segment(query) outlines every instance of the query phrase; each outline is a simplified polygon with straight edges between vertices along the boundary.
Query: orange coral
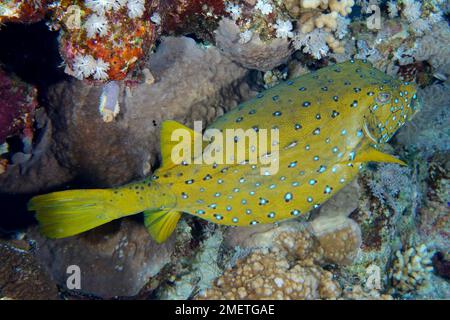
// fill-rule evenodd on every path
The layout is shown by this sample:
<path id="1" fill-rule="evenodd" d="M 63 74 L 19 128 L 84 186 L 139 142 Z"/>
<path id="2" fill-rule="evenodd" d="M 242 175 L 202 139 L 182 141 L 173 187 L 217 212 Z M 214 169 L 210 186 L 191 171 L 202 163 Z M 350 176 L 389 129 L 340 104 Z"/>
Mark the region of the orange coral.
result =
<path id="1" fill-rule="evenodd" d="M 81 7 L 80 27 L 70 30 L 66 24 L 67 18 L 64 12 L 58 14 L 60 22 L 63 26 L 60 43 L 60 51 L 67 65 L 68 74 L 73 73 L 74 65 L 74 58 L 78 55 L 84 56 L 89 55 L 96 59 L 102 59 L 108 66 L 107 73 L 108 79 L 101 80 L 122 80 L 148 52 L 156 37 L 155 26 L 151 21 L 149 17 L 154 7 L 151 0 L 145 1 L 146 9 L 144 13 L 141 17 L 131 18 L 128 13 L 126 6 L 118 10 L 105 12 L 104 17 L 108 23 L 107 27 L 108 29 L 105 35 L 96 34 L 91 37 L 88 36 L 85 25 L 88 17 L 95 14 L 90 8 Z M 66 2 L 66 8 L 62 7 L 58 10 L 70 10 L 70 2 Z M 87 78 L 92 80 L 91 76 Z"/>

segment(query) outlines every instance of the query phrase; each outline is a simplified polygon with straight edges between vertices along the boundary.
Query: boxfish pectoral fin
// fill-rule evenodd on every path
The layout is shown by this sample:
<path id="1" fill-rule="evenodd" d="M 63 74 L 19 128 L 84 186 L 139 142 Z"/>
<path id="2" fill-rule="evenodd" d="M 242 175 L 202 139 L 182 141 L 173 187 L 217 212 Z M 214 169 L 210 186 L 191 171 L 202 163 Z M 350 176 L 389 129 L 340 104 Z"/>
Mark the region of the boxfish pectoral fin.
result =
<path id="1" fill-rule="evenodd" d="M 362 162 L 360 163 L 369 162 L 375 162 L 396 163 L 405 166 L 407 166 L 407 164 L 399 159 L 398 159 L 391 155 L 383 152 L 379 151 L 372 147 L 367 147 L 367 148 L 361 151 L 356 156 L 354 160 L 356 162 Z"/>
<path id="2" fill-rule="evenodd" d="M 144 211 L 144 224 L 147 230 L 152 237 L 157 243 L 161 243 L 165 241 L 173 232 L 181 216 L 180 212 L 174 210 L 158 211 Z"/>

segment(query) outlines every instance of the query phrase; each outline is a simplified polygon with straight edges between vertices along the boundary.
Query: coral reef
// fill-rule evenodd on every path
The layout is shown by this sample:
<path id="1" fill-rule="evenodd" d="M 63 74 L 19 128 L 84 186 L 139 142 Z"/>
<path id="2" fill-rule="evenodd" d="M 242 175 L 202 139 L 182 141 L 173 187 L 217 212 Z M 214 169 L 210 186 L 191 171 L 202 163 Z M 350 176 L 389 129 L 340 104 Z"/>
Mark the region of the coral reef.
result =
<path id="1" fill-rule="evenodd" d="M 12 162 L 8 164 L 7 169 L 4 173 L 0 175 L 0 192 L 7 193 L 18 193 L 22 194 L 36 192 L 40 190 L 49 190 L 73 179 L 74 175 L 68 168 L 63 166 L 59 163 L 53 150 L 54 142 L 52 138 L 53 132 L 53 128 L 52 124 L 42 107 L 36 111 L 34 126 L 38 133 L 35 140 L 30 154 L 21 161 L 16 163 Z"/>
<path id="2" fill-rule="evenodd" d="M 372 194 L 382 203 L 388 202 L 388 204 L 396 210 L 401 212 L 405 208 L 397 208 L 399 202 L 396 200 L 401 192 L 408 193 L 412 192 L 410 183 L 411 179 L 410 177 L 411 173 L 409 169 L 395 164 L 381 164 L 375 174 L 370 180 L 369 185 Z"/>
<path id="3" fill-rule="evenodd" d="M 38 105 L 37 98 L 37 89 L 34 87 L 23 82 L 16 77 L 10 75 L 0 68 L 0 174 L 5 172 L 9 162 L 16 163 L 20 163 L 25 161 L 31 156 L 34 131 L 33 125 L 35 112 Z M 24 146 L 19 150 L 9 150 L 10 148 L 7 139 L 17 135 Z"/>
<path id="4" fill-rule="evenodd" d="M 47 11 L 47 5 L 51 3 L 51 0 L 37 0 L 33 1 L 13 0 L 5 0 L 0 3 L 0 25 L 9 22 L 31 23 L 36 22 L 44 18 L 45 14 Z"/>
<path id="5" fill-rule="evenodd" d="M 420 110 L 409 123 L 396 134 L 383 151 L 400 157 L 408 166 L 392 164 L 368 164 L 358 178 L 321 206 L 300 217 L 273 225 L 259 225 L 249 228 L 223 227 L 190 217 L 183 217 L 169 241 L 159 246 L 150 239 L 140 221 L 126 218 L 82 235 L 58 241 L 44 239 L 33 226 L 25 229 L 19 240 L 11 240 L 16 231 L 4 231 L 0 223 L 0 244 L 0 299 L 75 299 L 129 297 L 148 299 L 444 299 L 450 298 L 449 267 L 449 149 L 450 29 L 448 25 L 449 3 L 441 0 L 338 1 L 332 0 L 91 0 L 33 1 L 5 0 L 0 5 L 0 29 L 7 28 L 10 23 L 33 23 L 45 19 L 50 29 L 59 32 L 58 44 L 66 72 L 72 76 L 39 93 L 39 104 L 35 86 L 24 83 L 1 66 L 0 74 L 0 191 L 3 195 L 20 193 L 23 197 L 66 187 L 109 187 L 149 175 L 160 163 L 160 123 L 171 118 L 192 127 L 193 120 L 202 120 L 207 124 L 263 89 L 334 63 L 356 58 L 368 60 L 385 73 L 419 84 L 417 105 Z M 82 272 L 82 290 L 66 289 L 67 265 L 80 265 Z M 5 206 L 9 217 L 16 211 Z"/>
<path id="6" fill-rule="evenodd" d="M 135 65 L 141 61 L 148 52 L 156 38 L 156 25 L 149 19 L 158 3 L 151 0 L 119 0 L 115 1 L 77 0 L 65 1 L 8 1 L 2 8 L 2 22 L 33 22 L 44 18 L 46 13 L 49 17 L 52 30 L 60 30 L 60 51 L 65 63 L 67 73 L 79 79 L 88 79 L 94 81 L 119 80 L 124 79 L 129 72 Z"/>
<path id="7" fill-rule="evenodd" d="M 228 21 L 222 20 L 216 39 L 217 44 L 234 58 L 245 66 L 256 69 L 266 71 L 284 62 L 289 54 L 288 46 L 291 41 L 295 49 L 301 50 L 317 59 L 327 56 L 331 52 L 343 53 L 344 47 L 341 41 L 347 34 L 350 20 L 345 18 L 351 11 L 354 1 L 295 1 L 260 0 L 255 2 L 227 1 L 226 11 L 231 15 Z M 257 61 L 251 61 L 255 59 L 272 62 L 269 66 Z M 279 47 L 275 56 L 270 54 L 275 47 Z M 250 49 L 257 55 L 253 56 L 249 53 Z"/>
<path id="8" fill-rule="evenodd" d="M 199 245 L 194 256 L 190 259 L 186 259 L 186 254 L 184 254 L 184 261 L 179 262 L 174 265 L 170 274 L 166 274 L 167 279 L 167 283 L 159 288 L 157 293 L 158 299 L 175 299 L 175 300 L 192 298 L 193 296 L 209 287 L 211 282 L 222 274 L 222 268 L 220 265 L 221 254 L 220 253 L 223 237 L 222 233 L 218 231 L 207 236 L 205 240 Z M 187 226 L 178 228 L 178 233 L 184 232 Z"/>
<path id="9" fill-rule="evenodd" d="M 155 25 L 150 19 L 154 5 L 152 0 L 109 1 L 103 2 L 90 0 L 83 2 L 62 2 L 54 11 L 54 23 L 61 27 L 60 38 L 60 52 L 66 64 L 66 72 L 80 79 L 87 79 L 103 81 L 108 80 L 120 80 L 125 78 L 128 73 L 147 53 L 155 39 Z"/>
<path id="10" fill-rule="evenodd" d="M 94 233 L 89 233 L 79 236 L 57 241 L 46 239 L 39 235 L 37 231 L 30 233 L 29 237 L 36 241 L 36 258 L 62 288 L 67 290 L 66 284 L 67 276 L 67 268 L 72 265 L 77 265 L 81 271 L 81 292 L 105 298 L 109 298 L 117 296 L 135 296 L 143 286 L 152 278 L 156 277 L 160 270 L 171 261 L 171 256 L 174 249 L 175 239 L 171 239 L 161 245 L 156 244 L 150 237 L 142 224 L 135 221 L 123 221 L 120 225 L 110 226 L 101 230 L 97 229 Z"/>
<path id="11" fill-rule="evenodd" d="M 200 293 L 199 298 L 204 299 L 315 299 L 319 298 L 332 299 L 340 297 L 342 292 L 340 284 L 335 280 L 332 272 L 324 270 L 322 266 L 328 263 L 337 264 L 350 264 L 354 259 L 359 249 L 361 237 L 358 225 L 351 220 L 343 217 L 321 217 L 313 221 L 311 225 L 299 224 L 295 222 L 285 223 L 276 228 L 255 236 L 260 240 L 256 241 L 254 234 L 252 239 L 245 240 L 246 244 L 241 241 L 240 246 L 255 246 L 259 247 L 246 257 L 237 261 L 236 265 L 226 270 L 222 276 L 216 280 L 212 288 Z"/>
<path id="12" fill-rule="evenodd" d="M 159 152 L 159 124 L 165 119 L 175 119 L 188 125 L 199 119 L 209 122 L 252 94 L 245 82 L 248 71 L 225 58 L 215 47 L 206 48 L 196 45 L 193 39 L 182 37 L 169 37 L 164 39 L 158 49 L 152 56 L 147 66 L 151 70 L 156 80 L 153 84 L 143 83 L 127 89 L 124 83 L 120 83 L 119 100 L 121 112 L 113 122 L 105 123 L 99 113 L 99 101 L 104 88 L 77 81 L 63 82 L 50 89 L 49 98 L 51 114 L 50 133 L 50 140 L 36 156 L 26 172 L 12 172 L 11 176 L 0 177 L 1 188 L 10 192 L 26 191 L 37 192 L 49 179 L 55 185 L 66 183 L 75 176 L 93 185 L 101 186 L 117 184 L 147 175 L 158 162 Z M 55 168 L 46 171 L 39 160 L 39 156 L 44 156 L 43 162 L 50 161 Z M 34 176 L 38 171 L 41 176 L 37 181 Z M 196 91 L 192 91 L 192 83 L 196 83 Z M 60 171 L 58 162 L 64 165 Z"/>
<path id="13" fill-rule="evenodd" d="M 389 16 L 382 16 L 386 20 L 376 32 L 367 33 L 363 32 L 366 27 L 362 24 L 353 24 L 352 28 L 362 31 L 363 37 L 356 37 L 358 52 L 355 57 L 367 59 L 380 69 L 392 75 L 397 75 L 409 81 L 416 80 L 422 85 L 430 83 L 428 66 L 433 67 L 432 73 L 444 75 L 449 73 L 448 48 L 447 44 L 450 36 L 450 31 L 443 17 L 442 1 L 433 1 L 425 2 L 408 0 L 406 1 L 390 1 L 388 7 Z"/>
<path id="14" fill-rule="evenodd" d="M 0 255 L 2 258 L 0 261 L 0 299 L 6 298 L 13 299 L 31 299 L 35 300 L 54 299 L 58 299 L 58 291 L 56 285 L 42 266 L 36 260 L 32 253 L 32 246 L 24 240 L 16 240 L 6 241 L 0 240 Z"/>
<path id="15" fill-rule="evenodd" d="M 273 39 L 269 41 L 262 41 L 257 33 L 250 33 L 245 41 L 241 41 L 241 35 L 239 27 L 230 19 L 223 19 L 219 24 L 215 39 L 217 47 L 221 49 L 225 55 L 229 57 L 234 61 L 247 68 L 265 71 L 270 70 L 287 61 L 292 52 L 289 42 L 285 39 Z"/>
<path id="16" fill-rule="evenodd" d="M 208 40 L 212 40 L 213 36 L 212 32 L 217 28 L 217 25 L 221 18 L 226 15 L 225 8 L 225 4 L 223 0 L 166 0 L 160 2 L 160 6 L 157 13 L 160 20 L 160 27 L 163 33 L 169 35 L 176 35 L 193 33 L 202 38 Z"/>
<path id="17" fill-rule="evenodd" d="M 314 266 L 291 265 L 286 258 L 275 253 L 265 253 L 255 252 L 241 261 L 240 261 L 234 269 L 226 271 L 222 277 L 217 280 L 215 287 L 206 291 L 201 297 L 205 299 L 248 299 L 252 300 L 259 299 L 307 299 L 328 298 L 335 298 L 340 295 L 340 288 L 332 278 L 332 274 L 329 272 Z"/>

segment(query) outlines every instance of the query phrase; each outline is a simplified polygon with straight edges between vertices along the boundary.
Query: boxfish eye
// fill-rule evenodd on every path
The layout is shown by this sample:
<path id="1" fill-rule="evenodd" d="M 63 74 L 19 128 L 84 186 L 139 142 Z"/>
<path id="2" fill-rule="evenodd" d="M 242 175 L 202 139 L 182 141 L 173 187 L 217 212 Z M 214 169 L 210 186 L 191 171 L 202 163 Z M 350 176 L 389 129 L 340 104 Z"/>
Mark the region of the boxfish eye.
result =
<path id="1" fill-rule="evenodd" d="M 384 92 L 380 92 L 375 99 L 376 102 L 380 104 L 385 104 L 389 102 L 391 98 L 391 94 L 389 93 Z"/>

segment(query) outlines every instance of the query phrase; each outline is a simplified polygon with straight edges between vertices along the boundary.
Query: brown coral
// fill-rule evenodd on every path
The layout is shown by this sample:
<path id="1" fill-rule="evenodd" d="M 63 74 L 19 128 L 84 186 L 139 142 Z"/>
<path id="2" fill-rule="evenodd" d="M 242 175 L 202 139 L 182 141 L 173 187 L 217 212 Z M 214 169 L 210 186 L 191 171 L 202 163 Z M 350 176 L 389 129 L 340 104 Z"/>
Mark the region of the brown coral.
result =
<path id="1" fill-rule="evenodd" d="M 340 289 L 338 284 L 334 281 L 331 273 L 313 265 L 305 266 L 298 264 L 291 265 L 286 258 L 281 253 L 269 252 L 271 253 L 255 252 L 243 260 L 234 268 L 226 271 L 224 275 L 218 279 L 215 286 L 202 294 L 199 299 L 302 299 L 335 298 L 340 295 Z"/>
<path id="2" fill-rule="evenodd" d="M 408 246 L 396 252 L 392 267 L 390 272 L 390 276 L 392 284 L 392 291 L 396 293 L 401 293 L 403 294 L 423 290 L 427 290 L 429 287 L 430 277 L 433 270 L 431 259 L 433 253 L 429 251 L 425 245 L 422 244 L 418 246 Z"/>
<path id="3" fill-rule="evenodd" d="M 339 216 L 337 217 L 323 217 L 310 224 L 301 224 L 294 221 L 283 224 L 278 228 L 262 229 L 258 232 L 247 234 L 247 239 L 242 239 L 230 243 L 238 244 L 244 248 L 251 246 L 262 248 L 255 251 L 247 257 L 239 261 L 234 268 L 226 270 L 223 276 L 218 279 L 212 288 L 202 293 L 199 299 L 334 299 L 340 297 L 341 289 L 339 285 L 333 278 L 333 274 L 323 269 L 321 265 L 329 263 L 338 264 L 344 264 L 351 263 L 356 256 L 361 242 L 361 235 L 358 225 L 353 221 L 345 217 Z"/>
<path id="4" fill-rule="evenodd" d="M 3 296 L 14 299 L 57 299 L 57 288 L 55 283 L 51 279 L 44 269 L 36 260 L 33 256 L 30 249 L 25 241 L 7 242 L 3 240 L 0 244 L 0 297 Z"/>

